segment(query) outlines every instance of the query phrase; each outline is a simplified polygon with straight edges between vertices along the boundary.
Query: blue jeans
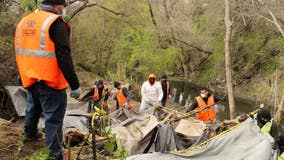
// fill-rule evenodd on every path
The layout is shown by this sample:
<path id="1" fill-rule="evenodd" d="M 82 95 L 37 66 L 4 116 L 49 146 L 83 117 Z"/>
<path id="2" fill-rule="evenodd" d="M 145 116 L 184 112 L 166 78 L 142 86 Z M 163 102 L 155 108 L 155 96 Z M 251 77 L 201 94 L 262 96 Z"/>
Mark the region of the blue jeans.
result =
<path id="1" fill-rule="evenodd" d="M 37 125 L 40 117 L 43 112 L 45 120 L 45 137 L 46 145 L 51 151 L 51 157 L 62 157 L 62 149 L 63 145 L 62 138 L 63 140 L 62 129 L 63 121 L 66 109 L 67 101 L 67 96 L 65 90 L 55 90 L 49 87 L 42 82 L 37 82 L 28 88 L 27 101 L 27 106 L 25 114 L 24 128 L 25 136 L 29 137 L 33 137 L 37 132 Z"/>

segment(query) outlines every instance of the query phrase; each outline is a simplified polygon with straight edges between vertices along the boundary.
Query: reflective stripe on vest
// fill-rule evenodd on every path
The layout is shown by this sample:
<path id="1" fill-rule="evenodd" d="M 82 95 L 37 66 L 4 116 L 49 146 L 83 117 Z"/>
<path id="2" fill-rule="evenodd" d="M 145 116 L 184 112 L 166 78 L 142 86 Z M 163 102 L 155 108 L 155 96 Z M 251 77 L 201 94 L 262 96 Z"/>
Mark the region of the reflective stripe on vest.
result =
<path id="1" fill-rule="evenodd" d="M 55 89 L 63 89 L 67 88 L 68 84 L 63 75 L 58 65 L 55 52 L 55 47 L 53 42 L 49 36 L 49 29 L 51 25 L 59 16 L 55 14 L 41 10 L 37 10 L 22 19 L 17 26 L 15 34 L 15 44 L 16 60 L 19 71 L 23 85 L 26 88 L 30 86 L 37 81 L 40 80 L 44 81 L 47 85 Z"/>
<path id="2" fill-rule="evenodd" d="M 198 107 L 196 107 L 200 110 L 203 110 L 204 108 L 208 107 L 210 108 L 206 109 L 203 111 L 198 112 L 197 115 L 198 119 L 202 121 L 215 121 L 216 119 L 216 115 L 214 105 L 215 104 L 214 97 L 212 94 L 209 98 L 208 96 L 208 101 L 206 105 L 206 103 L 200 96 L 196 97 L 196 100 L 198 104 Z"/>
<path id="3" fill-rule="evenodd" d="M 282 152 L 280 156 L 279 155 L 278 160 L 284 160 L 284 152 Z"/>
<path id="4" fill-rule="evenodd" d="M 265 132 L 270 133 L 272 124 L 273 123 L 273 119 L 272 119 L 264 125 L 261 129 L 261 131 Z"/>
<path id="5" fill-rule="evenodd" d="M 30 56 L 36 56 L 46 58 L 56 58 L 55 52 L 48 52 L 41 50 L 40 51 L 32 50 L 21 49 L 17 48 L 16 50 L 15 48 L 16 54 L 22 54 Z"/>
<path id="6" fill-rule="evenodd" d="M 123 93 L 123 88 L 125 87 L 121 87 L 121 89 L 119 89 L 119 91 L 117 95 L 118 105 L 118 109 L 119 109 L 127 102 L 127 98 Z M 131 108 L 131 103 L 129 102 L 128 101 L 127 108 Z"/>

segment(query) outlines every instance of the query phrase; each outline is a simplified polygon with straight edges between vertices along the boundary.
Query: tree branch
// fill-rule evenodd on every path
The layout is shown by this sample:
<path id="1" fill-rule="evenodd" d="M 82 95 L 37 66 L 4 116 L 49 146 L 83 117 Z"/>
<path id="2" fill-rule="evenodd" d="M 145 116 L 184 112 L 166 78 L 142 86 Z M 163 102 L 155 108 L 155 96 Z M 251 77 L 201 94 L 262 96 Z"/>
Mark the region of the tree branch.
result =
<path id="1" fill-rule="evenodd" d="M 274 21 L 262 15 L 258 14 L 259 17 L 263 18 L 268 21 L 274 24 Z"/>
<path id="2" fill-rule="evenodd" d="M 197 50 L 204 53 L 208 54 L 212 54 L 213 52 L 212 51 L 208 51 L 201 48 L 188 43 L 182 40 L 175 38 L 176 41 L 188 46 Z"/>
<path id="3" fill-rule="evenodd" d="M 268 12 L 272 18 L 273 20 L 273 22 L 284 38 L 284 32 L 277 20 L 277 19 L 274 15 L 272 11 L 268 6 L 263 0 L 258 0 L 265 8 Z"/>
<path id="4" fill-rule="evenodd" d="M 244 26 L 248 25 L 247 24 L 246 20 L 243 13 L 243 9 L 242 9 L 240 4 L 240 0 L 238 0 L 237 2 L 238 4 L 239 9 L 240 8 L 242 20 L 243 20 Z"/>
<path id="5" fill-rule="evenodd" d="M 178 2 L 180 1 L 178 0 L 174 1 L 171 5 L 173 6 Z"/>
<path id="6" fill-rule="evenodd" d="M 16 3 L 18 6 L 20 3 L 18 1 L 14 0 L 11 1 L 7 4 L 10 6 L 12 6 L 11 2 L 12 3 Z M 4 4 L 8 3 L 5 1 L 0 3 L 6 3 Z"/>
<path id="7" fill-rule="evenodd" d="M 157 29 L 157 25 L 153 12 L 152 7 L 150 1 L 151 0 L 147 0 L 148 5 L 151 18 L 153 24 L 156 30 L 159 30 Z"/>
<path id="8" fill-rule="evenodd" d="M 102 9 L 112 13 L 116 15 L 124 16 L 128 16 L 123 13 L 114 11 L 99 4 L 96 5 L 96 6 Z"/>
<path id="9" fill-rule="evenodd" d="M 80 7 L 76 10 L 74 11 L 70 17 L 70 20 L 69 21 L 77 14 L 81 11 L 85 9 L 86 8 L 90 7 L 94 7 L 95 6 L 107 11 L 113 14 L 122 16 L 126 16 L 125 14 L 118 12 L 112 10 L 101 5 L 97 3 L 88 4 L 88 1 L 84 1 L 86 2 Z"/>
<path id="10" fill-rule="evenodd" d="M 87 0 L 82 6 L 77 9 L 72 13 L 68 22 L 77 14 L 84 9 L 85 9 L 88 2 Z"/>

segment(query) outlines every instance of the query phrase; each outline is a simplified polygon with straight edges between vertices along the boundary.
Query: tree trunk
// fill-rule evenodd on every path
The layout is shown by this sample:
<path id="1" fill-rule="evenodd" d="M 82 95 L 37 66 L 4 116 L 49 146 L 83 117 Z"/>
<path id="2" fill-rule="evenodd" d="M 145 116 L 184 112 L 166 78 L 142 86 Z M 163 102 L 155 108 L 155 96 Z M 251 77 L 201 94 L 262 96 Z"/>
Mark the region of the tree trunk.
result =
<path id="1" fill-rule="evenodd" d="M 225 45 L 225 52 L 226 70 L 226 81 L 228 96 L 230 112 L 230 119 L 232 119 L 236 118 L 236 112 L 234 98 L 233 89 L 232 70 L 231 55 L 230 48 L 231 38 L 232 26 L 231 15 L 230 0 L 225 0 L 225 22 L 226 26 Z"/>
<path id="2" fill-rule="evenodd" d="M 284 112 L 284 88 L 283 90 L 280 103 L 279 102 L 278 111 L 277 109 L 275 120 L 278 125 L 280 124 L 282 116 Z"/>
<path id="3" fill-rule="evenodd" d="M 166 0 L 164 0 L 163 3 L 165 11 L 166 17 L 170 27 L 171 37 L 171 44 L 175 46 L 176 44 L 176 40 L 174 28 L 174 22 L 173 18 L 171 14 L 172 11 L 169 9 L 168 5 L 168 1 Z"/>
<path id="4" fill-rule="evenodd" d="M 184 78 L 187 79 L 189 78 L 189 66 L 186 64 L 182 64 L 184 72 Z"/>

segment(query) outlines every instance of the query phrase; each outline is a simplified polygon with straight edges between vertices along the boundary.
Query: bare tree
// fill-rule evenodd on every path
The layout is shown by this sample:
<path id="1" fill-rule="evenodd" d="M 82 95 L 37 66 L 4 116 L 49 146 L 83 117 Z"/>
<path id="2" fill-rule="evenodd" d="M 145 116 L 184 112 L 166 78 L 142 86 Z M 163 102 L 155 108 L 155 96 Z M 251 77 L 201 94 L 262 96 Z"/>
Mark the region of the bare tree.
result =
<path id="1" fill-rule="evenodd" d="M 282 28 L 281 27 L 281 26 L 278 21 L 274 14 L 267 4 L 263 2 L 265 1 L 262 0 L 258 0 L 264 7 L 267 12 L 268 12 L 272 19 L 271 21 L 270 19 L 263 16 L 263 18 L 264 18 L 269 21 L 273 23 L 274 23 L 274 24 L 277 28 L 283 37 L 284 37 L 284 33 Z"/>
<path id="2" fill-rule="evenodd" d="M 280 104 L 279 103 L 278 108 L 276 114 L 275 120 L 278 125 L 280 124 L 282 117 L 282 116 L 284 113 L 284 90 L 283 88 Z"/>
<path id="3" fill-rule="evenodd" d="M 164 0 L 163 3 L 165 11 L 167 21 L 168 21 L 170 27 L 171 33 L 171 41 L 172 45 L 176 45 L 174 25 L 174 19 L 173 21 L 172 11 L 170 7 L 169 9 L 169 5 L 167 0 Z"/>
<path id="4" fill-rule="evenodd" d="M 233 88 L 232 71 L 231 54 L 230 50 L 231 38 L 232 28 L 231 13 L 230 0 L 225 0 L 225 22 L 226 26 L 225 45 L 225 52 L 226 70 L 226 82 L 228 95 L 230 112 L 230 119 L 234 119 L 236 116 L 235 102 L 234 99 Z"/>
<path id="5" fill-rule="evenodd" d="M 263 0 L 258 0 L 258 2 L 260 2 L 271 17 L 271 19 L 267 18 L 268 17 L 261 16 L 261 17 L 270 22 L 274 24 L 279 31 L 283 37 L 284 39 L 284 32 L 281 26 L 276 17 L 272 11 L 266 3 L 265 4 Z M 278 125 L 280 124 L 282 117 L 282 116 L 284 113 L 284 90 L 283 90 L 280 102 L 278 106 L 278 108 L 276 114 L 275 120 Z M 277 87 L 276 85 L 275 87 Z"/>
<path id="6" fill-rule="evenodd" d="M 71 14 L 69 21 L 76 15 L 80 12 L 86 8 L 91 7 L 97 7 L 102 9 L 113 14 L 120 16 L 126 16 L 126 15 L 120 12 L 117 12 L 110 9 L 100 4 L 96 3 L 89 3 L 89 1 L 87 0 L 83 1 L 84 0 L 74 0 L 69 2 L 68 1 L 68 5 L 70 5 L 76 2 L 80 2 L 82 1 L 83 3 L 82 5 L 73 12 Z"/>

